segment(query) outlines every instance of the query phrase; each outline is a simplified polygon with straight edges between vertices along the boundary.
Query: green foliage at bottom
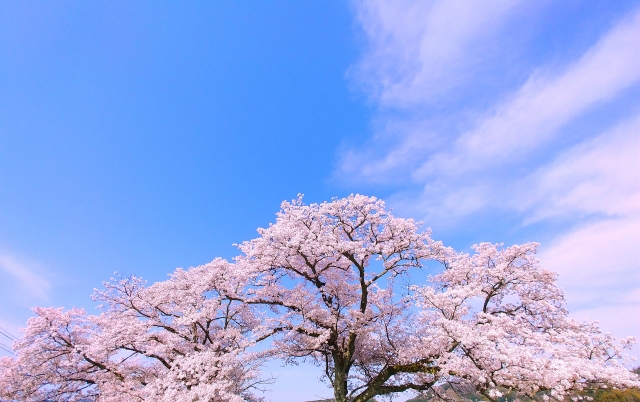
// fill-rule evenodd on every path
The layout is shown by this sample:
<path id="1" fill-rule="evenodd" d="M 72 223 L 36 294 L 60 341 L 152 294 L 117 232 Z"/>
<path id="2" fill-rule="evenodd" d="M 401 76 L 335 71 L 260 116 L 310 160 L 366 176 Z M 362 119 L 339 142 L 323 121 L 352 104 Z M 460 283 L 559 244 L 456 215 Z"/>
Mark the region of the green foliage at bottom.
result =
<path id="1" fill-rule="evenodd" d="M 606 390 L 598 391 L 594 396 L 594 400 L 597 402 L 640 402 L 640 390 L 636 389 L 617 390 L 614 389 L 610 390 Z"/>

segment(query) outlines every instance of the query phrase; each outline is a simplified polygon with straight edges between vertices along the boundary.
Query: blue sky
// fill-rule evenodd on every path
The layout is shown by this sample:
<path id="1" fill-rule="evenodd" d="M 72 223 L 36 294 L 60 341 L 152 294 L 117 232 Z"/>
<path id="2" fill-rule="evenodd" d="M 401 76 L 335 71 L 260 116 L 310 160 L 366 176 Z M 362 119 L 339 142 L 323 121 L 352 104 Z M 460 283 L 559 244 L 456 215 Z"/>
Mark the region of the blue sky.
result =
<path id="1" fill-rule="evenodd" d="M 640 2 L 539 1 L 261 2 L 15 2 L 0 3 L 0 326 L 17 334 L 34 305 L 93 307 L 88 295 L 115 271 L 162 281 L 171 270 L 236 255 L 232 244 L 255 237 L 255 229 L 272 221 L 281 201 L 303 192 L 308 203 L 356 192 L 379 196 L 399 215 L 423 219 L 435 237 L 463 251 L 479 240 L 510 243 L 541 241 L 540 258 L 547 267 L 559 272 L 573 316 L 599 320 L 603 328 L 619 336 L 640 335 Z M 315 384 L 316 373 L 308 367 L 272 368 L 281 378 L 271 398 L 287 402 L 326 392 Z"/>

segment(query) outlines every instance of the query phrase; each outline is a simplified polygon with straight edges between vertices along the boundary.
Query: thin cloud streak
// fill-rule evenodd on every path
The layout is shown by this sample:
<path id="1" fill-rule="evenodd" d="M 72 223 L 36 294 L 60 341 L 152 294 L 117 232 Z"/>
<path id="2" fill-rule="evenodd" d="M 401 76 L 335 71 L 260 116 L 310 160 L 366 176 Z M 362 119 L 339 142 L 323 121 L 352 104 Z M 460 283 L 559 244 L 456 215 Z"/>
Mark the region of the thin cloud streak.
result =
<path id="1" fill-rule="evenodd" d="M 547 218 L 573 216 L 583 217 L 593 215 L 607 217 L 628 217 L 640 214 L 640 172 L 637 165 L 640 160 L 640 114 L 597 136 L 560 153 L 551 163 L 541 167 L 519 184 L 510 206 L 527 215 L 525 223 L 538 222 Z"/>
<path id="2" fill-rule="evenodd" d="M 19 287 L 32 297 L 46 302 L 49 298 L 50 283 L 39 274 L 33 264 L 29 264 L 19 260 L 13 256 L 8 254 L 0 254 L 0 272 L 4 272 L 18 281 Z"/>
<path id="3" fill-rule="evenodd" d="M 490 2 L 472 1 L 378 1 L 355 2 L 356 17 L 368 39 L 368 47 L 362 60 L 351 68 L 349 75 L 360 84 L 373 100 L 384 107 L 410 107 L 433 102 L 442 98 L 451 90 L 467 82 L 472 78 L 469 72 L 486 60 L 484 45 L 488 39 L 499 32 L 500 24 L 507 16 L 518 8 L 520 2 L 503 0 Z"/>
<path id="4" fill-rule="evenodd" d="M 585 319 L 596 319 L 602 322 L 606 329 L 621 335 L 626 334 L 640 335 L 640 247 L 640 215 L 620 219 L 599 221 L 580 227 L 562 235 L 550 242 L 550 247 L 543 247 L 539 258 L 546 268 L 559 273 L 559 282 L 565 291 L 571 312 L 575 317 Z"/>

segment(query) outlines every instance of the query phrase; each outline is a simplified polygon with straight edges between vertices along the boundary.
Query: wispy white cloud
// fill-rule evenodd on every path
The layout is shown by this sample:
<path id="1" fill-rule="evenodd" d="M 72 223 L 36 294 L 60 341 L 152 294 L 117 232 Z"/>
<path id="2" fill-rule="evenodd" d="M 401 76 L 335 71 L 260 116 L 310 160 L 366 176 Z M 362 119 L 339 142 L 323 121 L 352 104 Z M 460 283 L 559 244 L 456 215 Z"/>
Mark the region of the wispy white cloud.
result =
<path id="1" fill-rule="evenodd" d="M 599 221 L 580 226 L 561 235 L 547 246 L 543 246 L 540 257 L 546 266 L 560 273 L 560 282 L 564 284 L 567 292 L 573 295 L 572 301 L 576 306 L 586 304 L 590 301 L 599 300 L 605 303 L 615 303 L 624 299 L 624 293 L 612 294 L 617 290 L 628 288 L 640 289 L 640 247 L 640 217 L 635 216 L 629 219 L 615 219 Z"/>
<path id="2" fill-rule="evenodd" d="M 545 267 L 560 273 L 559 282 L 566 294 L 572 314 L 579 318 L 600 320 L 607 330 L 615 333 L 620 336 L 632 334 L 638 336 L 640 332 L 640 218 L 638 214 L 622 218 L 597 221 L 574 229 L 549 242 L 550 246 L 543 247 L 540 258 Z"/>
<path id="3" fill-rule="evenodd" d="M 488 112 L 479 115 L 473 128 L 463 132 L 451 143 L 441 137 L 456 137 L 456 133 L 435 132 L 418 112 L 403 117 L 403 121 L 392 120 L 379 125 L 378 137 L 391 137 L 389 141 L 379 141 L 378 145 L 382 150 L 373 150 L 365 148 L 365 152 L 346 150 L 338 170 L 362 180 L 379 181 L 381 177 L 396 176 L 411 166 L 411 180 L 420 183 L 441 176 L 449 177 L 492 168 L 510 162 L 519 161 L 540 146 L 547 144 L 557 136 L 560 128 L 596 106 L 611 99 L 624 90 L 640 81 L 640 11 L 621 22 L 605 35 L 579 59 L 556 72 L 549 67 L 539 68 L 521 88 Z M 414 93 L 429 92 L 419 85 L 411 91 L 414 73 L 408 73 L 406 93 L 407 102 L 413 102 Z M 395 60 L 396 55 L 383 49 L 395 46 L 395 41 L 390 45 L 379 39 L 382 44 L 380 53 Z M 450 41 L 442 40 L 443 47 L 465 48 L 455 40 Z M 386 78 L 385 63 L 379 61 L 381 81 L 396 82 Z M 422 68 L 421 73 L 439 79 L 438 74 Z M 396 85 L 384 84 L 385 91 L 400 92 L 392 89 Z M 466 26 L 465 34 L 473 37 L 474 30 Z M 381 7 L 381 19 L 395 19 L 383 16 L 387 8 Z M 419 32 L 426 37 L 431 33 L 427 28 Z M 410 13 L 412 20 L 418 19 L 419 12 Z M 402 76 L 402 68 L 398 68 L 395 74 Z M 455 77 L 455 69 L 446 72 Z M 441 63 L 451 62 L 446 57 Z M 419 40 L 410 38 L 411 43 Z M 427 8 L 427 15 L 433 11 Z"/>
<path id="4" fill-rule="evenodd" d="M 449 91 L 467 82 L 471 77 L 470 73 L 486 60 L 486 40 L 497 33 L 505 16 L 517 9 L 521 2 L 500 0 L 491 2 L 452 0 L 422 1 L 377 1 L 360 1 L 355 4 L 357 18 L 368 39 L 368 46 L 362 60 L 351 68 L 350 74 L 369 94 L 371 98 L 383 106 L 409 107 L 439 100 Z"/>
<path id="5" fill-rule="evenodd" d="M 558 134 L 560 128 L 581 114 L 590 110 L 593 106 L 611 99 L 622 91 L 640 80 L 640 11 L 617 25 L 577 61 L 556 74 L 543 68 L 535 73 L 512 98 L 498 107 L 497 111 L 481 119 L 476 128 L 459 136 L 452 148 L 429 156 L 423 165 L 415 171 L 416 178 L 423 179 L 435 174 L 457 174 L 461 172 L 483 169 L 519 159 L 549 141 Z"/>
<path id="6" fill-rule="evenodd" d="M 336 173 L 343 181 L 364 181 L 372 183 L 407 182 L 412 182 L 412 173 L 416 165 L 424 161 L 424 156 L 437 151 L 443 146 L 443 140 L 428 122 L 417 119 L 406 119 L 389 118 L 380 120 L 372 144 L 362 144 L 355 148 L 344 148 L 340 150 L 340 164 Z"/>
<path id="7" fill-rule="evenodd" d="M 562 216 L 581 217 L 592 215 L 599 215 L 606 218 L 634 216 L 640 213 L 640 114 L 599 135 L 561 152 L 553 161 L 539 168 L 515 186 L 519 189 L 511 199 L 510 206 L 527 214 L 527 222 L 540 221 L 546 218 Z"/>
<path id="8" fill-rule="evenodd" d="M 8 254 L 0 254 L 0 271 L 6 274 L 16 281 L 21 292 L 24 292 L 32 298 L 38 299 L 42 301 L 47 301 L 49 296 L 50 284 L 41 273 L 43 269 L 33 262 L 28 262 L 23 259 L 19 259 L 12 255 Z M 15 286 L 6 280 L 3 284 L 4 289 L 4 293 L 18 293 L 12 292 L 8 288 Z"/>

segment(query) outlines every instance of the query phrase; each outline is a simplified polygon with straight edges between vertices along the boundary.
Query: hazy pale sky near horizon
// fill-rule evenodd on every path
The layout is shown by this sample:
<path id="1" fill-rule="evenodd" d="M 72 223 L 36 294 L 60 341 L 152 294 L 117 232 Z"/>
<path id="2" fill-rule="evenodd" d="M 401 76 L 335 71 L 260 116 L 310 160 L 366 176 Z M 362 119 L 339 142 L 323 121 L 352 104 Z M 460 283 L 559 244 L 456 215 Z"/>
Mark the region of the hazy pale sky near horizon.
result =
<path id="1" fill-rule="evenodd" d="M 540 241 L 540 260 L 557 273 L 575 318 L 598 320 L 606 332 L 640 337 L 640 1 L 438 1 L 266 2 L 70 2 L 5 1 L 0 4 L 0 324 L 16 335 L 35 305 L 94 308 L 88 296 L 116 271 L 158 281 L 177 267 L 187 267 L 238 254 L 232 245 L 256 236 L 255 228 L 272 223 L 281 202 L 303 193 L 307 202 L 320 202 L 356 192 L 385 199 L 395 214 L 423 220 L 437 238 L 462 251 L 479 241 L 514 243 Z M 280 402 L 294 402 L 330 394 L 316 379 L 320 373 L 309 366 L 268 367 L 281 378 L 268 397 Z"/>

